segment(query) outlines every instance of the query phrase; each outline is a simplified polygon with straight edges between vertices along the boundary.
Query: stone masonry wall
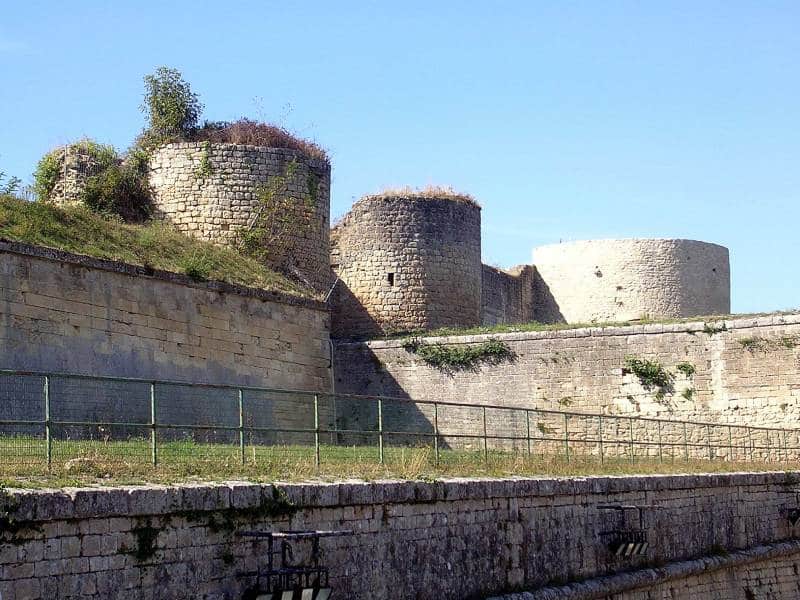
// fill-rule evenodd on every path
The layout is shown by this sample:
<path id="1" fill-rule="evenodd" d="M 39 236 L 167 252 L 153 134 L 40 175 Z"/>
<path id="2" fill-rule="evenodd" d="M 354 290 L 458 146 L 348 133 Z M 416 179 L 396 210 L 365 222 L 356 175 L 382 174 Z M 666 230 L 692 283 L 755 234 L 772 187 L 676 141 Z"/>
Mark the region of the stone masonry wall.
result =
<path id="1" fill-rule="evenodd" d="M 513 323 L 527 323 L 535 320 L 534 309 L 534 277 L 535 269 L 529 265 L 521 265 L 507 271 L 483 264 L 482 270 L 481 325 L 491 325 Z"/>
<path id="2" fill-rule="evenodd" d="M 270 221 L 270 225 L 285 231 L 272 246 L 277 254 L 268 261 L 274 266 L 305 279 L 316 288 L 325 289 L 330 283 L 329 255 L 330 201 L 330 165 L 325 161 L 307 158 L 292 150 L 230 144 L 193 142 L 168 144 L 155 151 L 149 163 L 149 178 L 156 215 L 173 223 L 179 230 L 199 238 L 226 245 L 237 244 L 242 232 L 250 229 L 258 219 L 260 205 L 257 194 L 265 186 L 276 185 L 272 189 L 276 197 L 287 199 L 285 205 Z"/>
<path id="3" fill-rule="evenodd" d="M 539 588 L 549 583 L 602 577 L 645 567 L 785 542 L 796 535 L 786 516 L 795 503 L 796 475 L 781 473 L 760 474 L 488 480 L 449 480 L 434 482 L 389 482 L 280 485 L 281 493 L 268 486 L 241 483 L 117 488 L 113 489 L 17 490 L 2 500 L 16 526 L 3 532 L 0 547 L 0 596 L 4 599 L 195 599 L 238 600 L 256 581 L 245 573 L 265 564 L 265 542 L 236 535 L 240 532 L 320 529 L 351 530 L 354 535 L 321 541 L 336 597 L 354 600 L 450 600 L 485 597 L 513 590 Z M 615 558 L 608 548 L 615 531 L 640 525 L 636 516 L 603 507 L 609 505 L 644 505 L 643 524 L 650 547 L 645 557 Z M 751 579 L 746 565 L 735 573 L 745 586 Z M 794 595 L 777 593 L 767 597 L 788 600 Z M 783 568 L 782 558 L 774 556 L 776 569 Z M 705 597 L 677 594 L 676 599 Z"/>
<path id="4" fill-rule="evenodd" d="M 340 280 L 335 289 L 333 316 L 333 335 L 343 337 L 450 326 L 471 326 L 479 324 L 481 305 L 481 258 L 480 209 L 476 204 L 447 198 L 407 197 L 365 197 L 354 204 L 351 210 L 333 230 L 331 263 Z"/>
<path id="5" fill-rule="evenodd" d="M 535 319 L 541 322 L 590 323 L 627 321 L 644 317 L 658 318 L 729 314 L 730 310 L 730 274 L 728 250 L 722 246 L 698 241 L 673 239 L 584 240 L 545 246 L 534 249 L 534 263 L 541 280 L 541 289 L 537 291 L 538 311 Z"/>
<path id="6" fill-rule="evenodd" d="M 306 299 L 223 284 L 197 283 L 185 276 L 162 272 L 149 272 L 143 268 L 15 243 L 0 242 L 0 369 L 14 369 L 262 386 L 319 391 L 329 389 L 328 313 L 321 303 Z"/>
<path id="7" fill-rule="evenodd" d="M 719 550 L 710 556 L 576 582 L 564 586 L 540 588 L 532 591 L 509 594 L 489 600 L 693 600 L 701 598 L 705 600 L 751 600 L 760 598 L 779 599 L 797 598 L 800 594 L 800 583 L 797 576 L 800 569 L 800 541 L 795 539 L 732 552 Z"/>
<path id="8" fill-rule="evenodd" d="M 48 197 L 49 201 L 61 206 L 74 204 L 78 202 L 85 189 L 87 180 L 90 176 L 95 175 L 99 172 L 99 166 L 97 162 L 80 142 L 75 144 L 66 145 L 53 151 L 60 163 L 60 174 Z"/>
<path id="9" fill-rule="evenodd" d="M 637 416 L 791 428 L 789 446 L 800 446 L 795 428 L 800 417 L 800 314 L 780 314 L 727 321 L 676 323 L 424 339 L 424 343 L 475 344 L 492 338 L 504 341 L 516 355 L 516 359 L 470 371 L 443 372 L 428 366 L 403 347 L 404 340 L 336 344 L 335 351 L 336 392 L 427 400 L 625 416 Z M 673 384 L 659 394 L 658 388 L 647 389 L 626 366 L 626 357 L 657 361 L 674 375 Z M 451 415 L 439 414 L 440 427 L 471 428 L 473 434 L 480 426 L 480 411 L 450 408 Z M 525 411 L 497 411 L 490 428 L 524 435 Z M 563 436 L 564 420 L 534 415 L 533 428 L 541 420 L 556 438 Z M 431 428 L 432 412 L 420 404 L 417 426 Z M 785 446 L 785 441 L 764 436 L 760 445 Z M 627 438 L 627 422 L 608 419 L 606 426 L 615 424 Z M 353 407 L 351 417 L 358 421 L 375 420 Z M 679 362 L 695 368 L 690 376 L 678 370 Z M 699 427 L 688 435 L 697 440 L 706 433 Z M 726 443 L 728 432 L 720 428 L 718 444 Z M 586 427 L 598 428 L 597 419 L 588 419 Z M 655 423 L 648 436 L 655 440 Z M 598 432 L 586 433 L 596 439 Z M 742 429 L 733 436 L 746 434 Z"/>

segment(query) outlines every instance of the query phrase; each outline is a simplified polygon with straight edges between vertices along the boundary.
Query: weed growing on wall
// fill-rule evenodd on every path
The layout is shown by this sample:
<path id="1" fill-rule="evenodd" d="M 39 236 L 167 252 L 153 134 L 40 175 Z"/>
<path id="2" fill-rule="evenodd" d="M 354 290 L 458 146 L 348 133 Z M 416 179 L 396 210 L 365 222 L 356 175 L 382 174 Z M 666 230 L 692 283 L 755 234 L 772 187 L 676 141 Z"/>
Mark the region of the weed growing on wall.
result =
<path id="1" fill-rule="evenodd" d="M 314 198 L 311 194 L 302 194 L 300 198 L 295 197 L 296 192 L 290 192 L 290 187 L 297 175 L 299 168 L 298 162 L 294 159 L 288 162 L 281 175 L 271 178 L 266 185 L 259 187 L 256 192 L 258 207 L 250 226 L 239 233 L 239 247 L 241 252 L 272 266 L 280 267 L 280 261 L 285 258 L 292 238 L 304 236 L 313 225 L 313 216 L 316 206 Z"/>
<path id="2" fill-rule="evenodd" d="M 692 377 L 696 371 L 695 366 L 691 363 L 684 361 L 678 363 L 675 368 L 678 371 L 688 378 Z"/>
<path id="3" fill-rule="evenodd" d="M 438 343 L 426 344 L 418 338 L 411 338 L 403 343 L 404 348 L 407 352 L 417 355 L 428 365 L 450 374 L 459 371 L 475 371 L 483 364 L 495 365 L 504 362 L 513 362 L 516 358 L 516 354 L 505 342 L 495 339 L 490 339 L 483 343 L 470 345 L 447 345 Z"/>
<path id="4" fill-rule="evenodd" d="M 703 328 L 703 333 L 710 335 L 714 335 L 722 332 L 727 331 L 727 325 L 723 322 L 719 322 L 713 321 L 711 322 L 705 322 Z"/>
<path id="5" fill-rule="evenodd" d="M 637 377 L 642 385 L 645 389 L 660 388 L 666 388 L 672 385 L 674 377 L 658 361 L 654 361 L 628 356 L 625 360 L 627 369 Z"/>
<path id="6" fill-rule="evenodd" d="M 213 167 L 210 160 L 210 142 L 207 141 L 202 144 L 202 148 L 200 162 L 195 172 L 195 176 L 200 179 L 203 179 L 213 174 Z"/>
<path id="7" fill-rule="evenodd" d="M 766 351 L 768 347 L 768 344 L 766 339 L 756 336 L 751 336 L 738 339 L 738 343 L 746 350 L 750 352 L 754 352 L 758 350 Z"/>

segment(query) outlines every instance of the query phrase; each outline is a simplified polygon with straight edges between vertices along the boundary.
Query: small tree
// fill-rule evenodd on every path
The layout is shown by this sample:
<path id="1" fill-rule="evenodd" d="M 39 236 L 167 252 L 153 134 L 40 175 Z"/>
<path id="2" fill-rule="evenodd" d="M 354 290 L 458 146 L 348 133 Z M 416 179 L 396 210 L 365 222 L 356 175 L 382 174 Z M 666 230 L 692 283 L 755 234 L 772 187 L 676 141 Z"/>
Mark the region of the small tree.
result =
<path id="1" fill-rule="evenodd" d="M 178 70 L 160 66 L 155 73 L 144 77 L 145 89 L 144 99 L 141 109 L 147 116 L 149 122 L 147 136 L 150 140 L 157 142 L 186 136 L 197 127 L 199 118 L 203 107 L 196 94 L 192 92 L 190 85 L 183 79 L 182 75 Z"/>
<path id="2" fill-rule="evenodd" d="M 21 184 L 21 180 L 18 178 L 13 176 L 7 180 L 4 180 L 6 176 L 4 172 L 0 171 L 0 195 L 13 195 L 19 188 Z"/>

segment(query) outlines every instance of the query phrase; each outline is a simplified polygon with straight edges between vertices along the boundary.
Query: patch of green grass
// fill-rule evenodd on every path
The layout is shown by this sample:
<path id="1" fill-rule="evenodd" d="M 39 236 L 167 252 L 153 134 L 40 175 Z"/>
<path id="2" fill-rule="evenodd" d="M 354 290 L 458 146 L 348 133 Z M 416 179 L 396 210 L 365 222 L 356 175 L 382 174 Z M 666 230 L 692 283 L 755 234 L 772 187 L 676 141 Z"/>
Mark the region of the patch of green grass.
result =
<path id="1" fill-rule="evenodd" d="M 130 439 L 125 441 L 53 441 L 53 469 L 47 473 L 44 440 L 27 437 L 0 437 L 0 487 L 62 487 L 88 485 L 118 485 L 196 481 L 228 481 L 232 479 L 260 482 L 332 481 L 346 479 L 375 480 L 379 479 L 432 480 L 443 477 L 572 476 L 672 473 L 697 473 L 775 470 L 779 463 L 690 459 L 685 461 L 680 453 L 665 457 L 663 462 L 653 457 L 637 456 L 633 462 L 628 455 L 610 455 L 613 448 L 625 448 L 627 443 L 607 444 L 605 461 L 601 463 L 598 455 L 581 454 L 579 443 L 572 446 L 569 460 L 563 452 L 540 453 L 537 446 L 545 442 L 533 440 L 533 452 L 490 449 L 485 456 L 483 449 L 459 449 L 441 448 L 438 466 L 432 447 L 386 446 L 384 452 L 385 464 L 380 464 L 376 446 L 348 446 L 323 443 L 320 449 L 321 467 L 315 467 L 313 446 L 287 445 L 263 446 L 246 445 L 243 464 L 240 448 L 234 444 L 205 444 L 190 442 L 165 442 L 159 445 L 159 465 L 154 468 L 150 463 L 150 446 L 147 438 Z M 75 458 L 93 462 L 94 470 L 76 473 L 66 471 L 65 464 Z M 544 423 L 537 423 L 537 429 L 544 435 L 554 431 Z M 18 454 L 21 449 L 28 451 L 26 455 Z"/>
<path id="2" fill-rule="evenodd" d="M 165 224 L 153 223 L 141 225 L 129 224 L 99 215 L 82 206 L 61 208 L 38 202 L 29 202 L 7 196 L 0 198 L 0 238 L 48 247 L 98 258 L 115 260 L 156 269 L 187 274 L 196 279 L 209 279 L 298 295 L 311 295 L 308 291 L 253 259 L 245 256 L 235 250 L 221 247 L 183 235 Z"/>
<path id="3" fill-rule="evenodd" d="M 426 331 L 422 330 L 398 331 L 375 337 L 374 339 L 396 339 L 409 336 L 422 337 L 438 337 L 525 332 L 554 331 L 589 328 L 608 328 L 649 324 L 666 324 L 697 323 L 708 317 L 696 316 L 698 317 L 653 319 L 649 317 L 630 321 L 618 322 L 613 321 L 586 323 L 547 323 L 533 322 L 517 324 L 505 324 L 459 328 L 447 327 Z M 771 313 L 752 313 L 732 315 L 715 315 L 713 319 L 703 323 L 703 332 L 711 335 L 722 332 L 727 331 L 725 323 L 717 320 L 722 318 L 731 319 L 764 316 L 779 314 L 794 314 L 798 311 L 782 311 Z M 695 332 L 687 329 L 687 334 Z"/>

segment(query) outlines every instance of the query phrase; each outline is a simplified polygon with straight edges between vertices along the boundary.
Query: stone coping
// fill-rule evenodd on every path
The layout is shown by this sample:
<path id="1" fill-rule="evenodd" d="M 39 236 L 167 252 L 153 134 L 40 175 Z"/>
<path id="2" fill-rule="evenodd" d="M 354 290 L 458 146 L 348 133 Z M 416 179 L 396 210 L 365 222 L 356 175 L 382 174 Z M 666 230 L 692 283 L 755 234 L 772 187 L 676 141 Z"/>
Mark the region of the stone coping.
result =
<path id="1" fill-rule="evenodd" d="M 615 325 L 539 331 L 496 333 L 488 333 L 431 337 L 426 336 L 421 338 L 425 343 L 466 344 L 479 343 L 494 339 L 509 342 L 535 340 L 600 337 L 615 337 L 637 335 L 655 335 L 667 333 L 686 333 L 700 335 L 710 335 L 703 332 L 707 323 L 726 328 L 721 333 L 732 331 L 775 326 L 800 324 L 800 313 L 775 313 L 758 316 L 744 316 L 708 317 L 704 320 L 690 321 L 674 323 L 659 323 L 624 325 Z M 403 348 L 404 338 L 388 340 L 342 341 L 338 345 L 365 345 L 374 349 Z M 412 333 L 407 337 L 415 337 Z"/>
<path id="2" fill-rule="evenodd" d="M 1 503 L 12 509 L 14 520 L 28 522 L 73 519 L 164 515 L 184 511 L 207 511 L 255 508 L 274 501 L 278 490 L 293 504 L 300 508 L 314 508 L 392 503 L 397 504 L 425 503 L 448 501 L 589 495 L 744 486 L 793 485 L 800 481 L 800 472 L 776 472 L 755 473 L 581 477 L 565 478 L 445 479 L 433 482 L 413 481 L 347 481 L 328 483 L 291 483 L 259 484 L 237 481 L 210 483 L 45 489 L 8 488 L 4 494 L 11 499 Z"/>
<path id="3" fill-rule="evenodd" d="M 750 564 L 793 555 L 800 553 L 800 540 L 788 540 L 732 552 L 728 555 L 708 556 L 686 561 L 675 562 L 663 567 L 646 569 L 600 577 L 563 586 L 542 588 L 536 591 L 515 593 L 493 597 L 487 600 L 604 600 L 612 595 L 662 584 L 725 569 L 743 567 Z"/>
<path id="4" fill-rule="evenodd" d="M 265 146 L 227 142 L 201 141 L 185 141 L 183 142 L 173 142 L 161 145 L 156 149 L 169 148 L 202 149 L 208 146 L 218 148 L 251 152 L 262 152 L 302 159 L 307 164 L 317 168 L 330 170 L 331 166 L 330 162 L 324 159 L 311 157 L 300 150 L 279 147 Z"/>
<path id="5" fill-rule="evenodd" d="M 0 253 L 8 253 L 79 266 L 84 268 L 108 271 L 135 277 L 146 277 L 193 288 L 210 291 L 233 294 L 320 311 L 329 312 L 329 307 L 321 301 L 276 291 L 272 291 L 219 281 L 196 281 L 186 275 L 164 270 L 154 269 L 114 260 L 98 258 L 69 252 L 47 247 L 12 241 L 0 237 Z"/>

